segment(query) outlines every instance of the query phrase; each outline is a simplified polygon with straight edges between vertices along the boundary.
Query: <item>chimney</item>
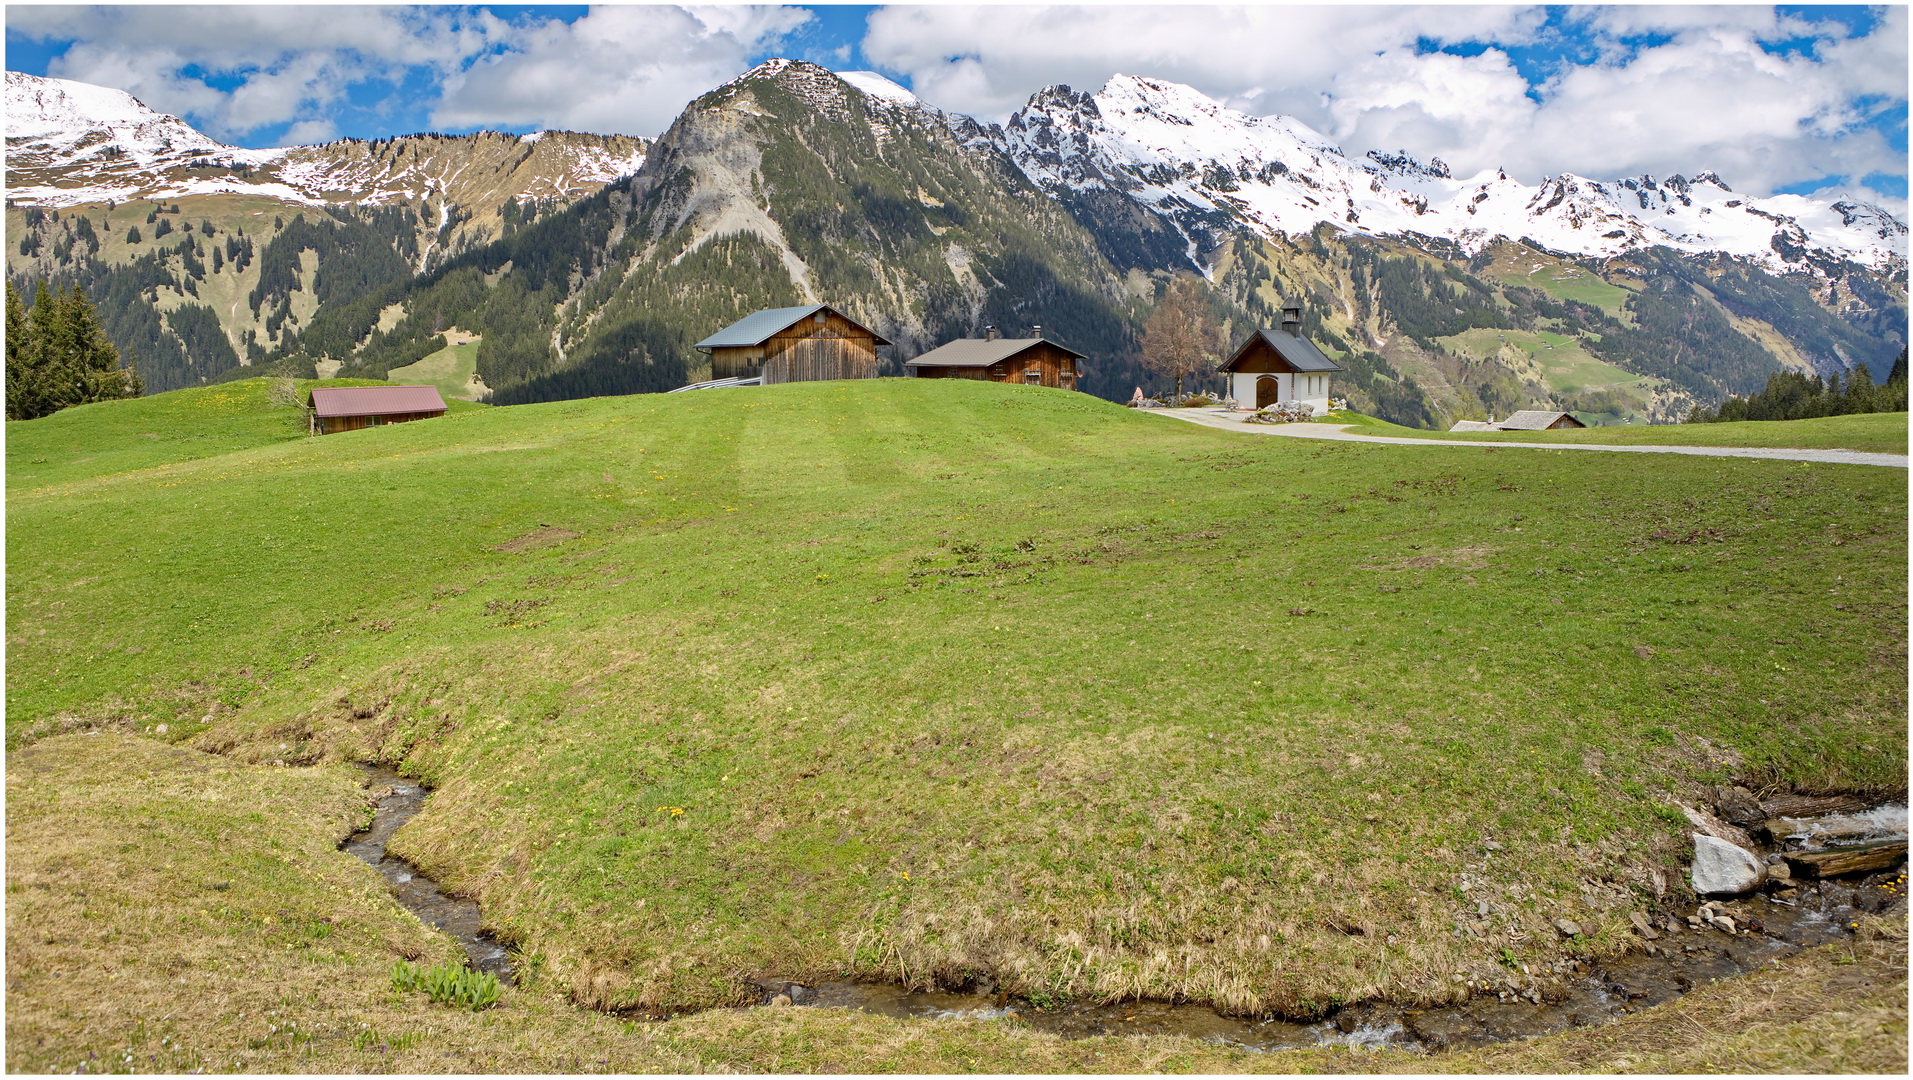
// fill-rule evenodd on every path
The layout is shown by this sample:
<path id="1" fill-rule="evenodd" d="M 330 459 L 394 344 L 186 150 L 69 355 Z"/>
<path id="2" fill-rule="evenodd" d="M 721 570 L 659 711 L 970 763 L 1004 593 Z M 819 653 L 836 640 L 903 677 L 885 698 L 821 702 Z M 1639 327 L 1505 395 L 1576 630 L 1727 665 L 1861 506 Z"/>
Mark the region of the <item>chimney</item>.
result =
<path id="1" fill-rule="evenodd" d="M 1281 314 L 1281 327 L 1283 331 L 1295 335 L 1299 335 L 1300 317 L 1300 307 L 1283 307 Z"/>
<path id="2" fill-rule="evenodd" d="M 1033 338 L 1040 339 L 1043 337 L 1043 330 L 1041 324 L 1033 324 L 1031 333 Z"/>
<path id="3" fill-rule="evenodd" d="M 997 328 L 993 325 L 987 325 L 984 329 L 984 341 L 992 341 L 996 340 L 998 335 Z"/>

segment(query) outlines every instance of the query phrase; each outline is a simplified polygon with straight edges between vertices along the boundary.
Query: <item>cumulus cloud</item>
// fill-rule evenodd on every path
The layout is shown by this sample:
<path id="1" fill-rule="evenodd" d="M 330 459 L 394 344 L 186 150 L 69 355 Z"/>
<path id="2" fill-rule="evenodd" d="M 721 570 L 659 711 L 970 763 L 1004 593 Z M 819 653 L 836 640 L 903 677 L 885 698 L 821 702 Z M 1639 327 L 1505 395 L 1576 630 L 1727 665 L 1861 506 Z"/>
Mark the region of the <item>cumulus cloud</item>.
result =
<path id="1" fill-rule="evenodd" d="M 1248 113 L 1294 115 L 1358 155 L 1374 148 L 1443 157 L 1462 174 L 1502 166 L 1526 181 L 1570 171 L 1599 178 L 1713 169 L 1753 194 L 1829 175 L 1905 174 L 1905 156 L 1867 123 L 1879 108 L 1906 109 L 1907 9 L 1883 8 L 1878 25 L 1864 37 L 1850 37 L 1843 24 L 1778 14 L 1770 7 L 1633 7 L 1570 9 L 1567 26 L 1550 25 L 1544 9 L 1520 7 L 1281 7 L 1261 8 L 1127 7 L 977 7 L 887 8 L 872 14 L 863 51 L 877 66 L 909 77 L 918 95 L 942 107 L 1000 120 L 1042 86 L 1058 81 L 1093 90 L 1118 71 L 1180 81 Z M 1572 45 L 1592 62 L 1563 64 L 1537 87 L 1518 70 L 1508 50 L 1531 44 Z M 1770 54 L 1760 42 L 1810 40 L 1809 49 Z M 1429 45 L 1474 45 L 1472 57 L 1428 50 Z"/>
<path id="2" fill-rule="evenodd" d="M 155 109 L 187 116 L 217 138 L 236 139 L 263 128 L 300 120 L 300 130 L 317 131 L 312 115 L 338 105 L 354 85 L 374 79 L 400 83 L 416 68 L 446 77 L 486 49 L 509 26 L 487 12 L 437 8 L 260 5 L 224 6 L 9 7 L 7 31 L 37 40 L 73 39 L 75 43 L 49 65 L 48 74 L 127 90 Z"/>
<path id="3" fill-rule="evenodd" d="M 1054 7 L 888 7 L 872 13 L 863 47 L 866 57 L 889 70 L 909 75 L 919 96 L 948 109 L 1000 120 L 1042 86 L 1060 82 L 1094 89 L 1118 71 L 1184 82 L 1231 104 L 1255 103 L 1267 111 L 1278 108 L 1308 122 L 1323 122 L 1322 98 L 1341 70 L 1379 51 L 1411 45 L 1424 38 L 1439 42 L 1498 41 L 1517 44 L 1531 39 L 1546 19 L 1543 9 L 1527 7 L 1176 6 Z"/>
<path id="4" fill-rule="evenodd" d="M 74 41 L 48 68 L 48 74 L 127 90 L 155 109 L 183 115 L 215 137 L 238 142 L 255 132 L 290 124 L 282 138 L 293 142 L 331 137 L 353 91 L 372 84 L 388 112 L 402 106 L 388 87 L 430 85 L 430 123 L 447 128 L 529 126 L 656 135 L 690 99 L 741 72 L 753 54 L 812 18 L 802 8 L 763 6 L 620 6 L 596 8 L 572 23 L 535 16 L 506 21 L 484 10 L 446 7 L 286 6 L 261 4 L 228 6 L 9 7 L 7 31 L 34 40 Z"/>
<path id="5" fill-rule="evenodd" d="M 665 128 L 691 99 L 740 73 L 753 53 L 811 19 L 809 12 L 793 7 L 687 7 L 633 6 L 596 8 L 570 25 L 554 19 L 513 33 L 504 53 L 485 57 L 451 80 L 432 118 L 441 126 L 522 125 L 651 136 Z"/>

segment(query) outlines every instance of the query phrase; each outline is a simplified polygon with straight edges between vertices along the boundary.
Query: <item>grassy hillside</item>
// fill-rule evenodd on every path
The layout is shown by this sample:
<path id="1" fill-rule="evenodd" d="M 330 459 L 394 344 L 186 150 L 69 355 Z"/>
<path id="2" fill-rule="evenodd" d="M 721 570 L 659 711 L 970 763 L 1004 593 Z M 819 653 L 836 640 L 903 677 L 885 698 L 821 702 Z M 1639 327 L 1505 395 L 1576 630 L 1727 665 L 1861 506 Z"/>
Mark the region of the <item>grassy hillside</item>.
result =
<path id="1" fill-rule="evenodd" d="M 1677 892 L 1686 831 L 1672 802 L 1729 777 L 1784 786 L 1904 790 L 1906 485 L 1898 470 L 1668 457 L 1617 468 L 1606 455 L 1501 454 L 1235 437 L 1040 387 L 882 379 L 467 411 L 440 420 L 253 447 L 148 472 L 12 490 L 9 507 L 9 743 L 85 727 L 145 729 L 247 762 L 396 759 L 440 789 L 394 845 L 448 885 L 479 897 L 538 985 L 588 1004 L 679 1007 L 741 1000 L 740 973 L 957 981 L 981 972 L 1036 998 L 1149 996 L 1303 1013 L 1372 994 L 1439 1001 L 1473 981 L 1547 984 L 1564 955 L 1623 948 L 1629 910 L 1654 904 L 1656 873 Z M 1565 915 L 1590 932 L 1563 943 L 1549 921 Z"/>
<path id="2" fill-rule="evenodd" d="M 1848 415 L 1792 421 L 1754 421 L 1704 424 L 1630 425 L 1534 432 L 1434 432 L 1404 427 L 1357 414 L 1337 414 L 1336 422 L 1346 421 L 1359 433 L 1443 440 L 1499 442 L 1555 442 L 1567 444 L 1650 445 L 1842 449 L 1878 453 L 1908 454 L 1908 416 L 1907 412 Z"/>
<path id="3" fill-rule="evenodd" d="M 7 489 L 11 492 L 64 485 L 91 478 L 151 469 L 309 437 L 307 419 L 302 409 L 270 400 L 270 379 L 258 378 L 131 399 L 102 402 L 71 408 L 37 420 L 6 425 Z M 314 387 L 383 385 L 375 380 L 297 380 L 300 401 Z M 479 407 L 464 402 L 447 402 L 453 413 Z"/>
<path id="4" fill-rule="evenodd" d="M 1442 1057 L 1343 1048 L 1259 1054 L 1184 1037 L 1138 1036 L 1067 1040 L 1006 1020 L 910 1020 L 824 1009 L 717 1010 L 656 1023 L 576 1009 L 549 985 L 508 988 L 498 1008 L 474 1015 L 391 990 L 389 972 L 396 955 L 450 961 L 458 950 L 387 899 L 384 880 L 335 844 L 361 817 L 357 780 L 344 766 L 275 770 L 244 766 L 153 740 L 111 735 L 51 738 L 8 757 L 7 1069 L 14 1072 L 117 1071 L 470 1073 L 557 1072 L 1206 1072 L 1904 1072 L 1906 963 L 1904 919 L 1866 930 L 1852 946 L 1833 946 L 1601 1027 Z"/>

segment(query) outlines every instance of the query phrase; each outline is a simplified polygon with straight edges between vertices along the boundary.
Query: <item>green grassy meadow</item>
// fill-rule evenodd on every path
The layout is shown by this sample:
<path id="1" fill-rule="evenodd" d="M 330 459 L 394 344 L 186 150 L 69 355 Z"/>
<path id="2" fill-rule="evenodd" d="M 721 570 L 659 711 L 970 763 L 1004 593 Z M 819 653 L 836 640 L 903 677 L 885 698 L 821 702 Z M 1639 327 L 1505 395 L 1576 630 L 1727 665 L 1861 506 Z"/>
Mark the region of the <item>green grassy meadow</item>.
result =
<path id="1" fill-rule="evenodd" d="M 1597 306 L 1616 316 L 1622 313 L 1629 291 L 1611 283 L 1582 268 L 1538 254 L 1530 249 L 1512 245 L 1498 256 L 1489 274 L 1509 284 L 1539 289 L 1560 300 L 1573 300 Z"/>
<path id="2" fill-rule="evenodd" d="M 387 381 L 397 384 L 426 384 L 435 386 L 448 402 L 456 398 L 463 399 L 467 394 L 470 381 L 475 374 L 479 342 L 475 340 L 464 343 L 450 345 L 412 364 L 388 370 Z"/>
<path id="3" fill-rule="evenodd" d="M 44 739 L 7 756 L 7 1063 L 10 1072 L 466 1073 L 653 1072 L 1077 1073 L 1731 1071 L 1903 1073 L 1905 1060 L 1905 918 L 1868 927 L 1852 942 L 1799 955 L 1777 969 L 1719 985 L 1603 1026 L 1439 1057 L 1347 1047 L 1260 1054 L 1184 1036 L 1142 1035 L 1065 1039 L 1012 1020 L 906 1020 L 829 1008 L 718 1009 L 656 1022 L 573 1007 L 562 988 L 528 979 L 506 990 L 498 1007 L 475 1013 L 431 1004 L 391 985 L 394 960 L 455 961 L 458 948 L 395 904 L 379 874 L 336 846 L 366 815 L 357 773 L 348 767 L 262 768 L 128 734 L 91 731 Z"/>
<path id="4" fill-rule="evenodd" d="M 100 402 L 68 409 L 29 423 L 11 423 L 6 430 L 6 478 L 8 491 L 53 487 L 104 476 L 120 476 L 279 443 L 306 441 L 309 424 L 301 408 L 271 402 L 267 379 L 252 379 L 176 391 L 139 399 Z M 299 380 L 295 384 L 300 402 L 313 387 L 385 385 L 375 380 Z M 448 401 L 450 411 L 456 413 L 480 406 Z"/>
<path id="5" fill-rule="evenodd" d="M 1532 432 L 1435 432 L 1401 426 L 1353 413 L 1337 413 L 1325 422 L 1344 424 L 1357 433 L 1456 441 L 1517 442 L 1556 442 L 1566 444 L 1646 445 L 1837 449 L 1906 455 L 1908 451 L 1908 416 L 1907 412 L 1846 415 L 1794 421 L 1749 421 L 1705 424 L 1625 425 Z"/>
<path id="6" fill-rule="evenodd" d="M 958 983 L 982 974 L 1038 1001 L 1145 996 L 1308 1015 L 1355 999 L 1451 1000 L 1468 980 L 1508 986 L 1581 955 L 1626 948 L 1628 912 L 1680 891 L 1687 832 L 1676 804 L 1729 777 L 1766 787 L 1903 792 L 1906 766 L 1906 477 L 1900 470 L 1742 460 L 1453 450 L 1253 438 L 1150 418 L 1073 392 L 955 380 L 874 380 L 488 409 L 316 439 L 228 433 L 234 449 L 158 464 L 139 437 L 180 406 L 175 394 L 121 404 L 109 428 L 66 415 L 9 426 L 7 734 L 12 748 L 74 730 L 131 730 L 258 765 L 389 759 L 439 789 L 392 845 L 448 887 L 478 897 L 534 985 L 589 1006 L 676 1009 L 744 1001 L 750 974 Z M 1589 932 L 1564 942 L 1549 923 L 1565 915 Z"/>
<path id="7" fill-rule="evenodd" d="M 1476 359 L 1494 357 L 1503 348 L 1510 345 L 1524 352 L 1541 372 L 1543 383 L 1551 390 L 1570 394 L 1599 389 L 1611 389 L 1639 397 L 1641 391 L 1654 385 L 1655 379 L 1634 374 L 1596 359 L 1583 348 L 1579 338 L 1542 330 L 1532 332 L 1513 329 L 1475 328 L 1456 335 L 1439 339 L 1450 352 Z"/>

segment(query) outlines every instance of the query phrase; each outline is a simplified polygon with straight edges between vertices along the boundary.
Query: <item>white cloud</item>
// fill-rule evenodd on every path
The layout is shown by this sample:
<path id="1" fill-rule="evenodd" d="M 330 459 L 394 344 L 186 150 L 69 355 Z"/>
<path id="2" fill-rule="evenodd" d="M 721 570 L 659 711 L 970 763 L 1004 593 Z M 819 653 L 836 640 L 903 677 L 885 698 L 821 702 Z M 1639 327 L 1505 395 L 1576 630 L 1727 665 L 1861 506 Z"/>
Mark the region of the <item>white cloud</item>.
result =
<path id="1" fill-rule="evenodd" d="M 522 125 L 651 136 L 663 131 L 691 99 L 742 72 L 751 54 L 812 18 L 806 10 L 788 7 L 694 7 L 628 6 L 597 8 L 571 25 L 555 20 L 513 31 L 508 40 L 508 52 L 480 59 L 467 71 L 451 78 L 432 118 L 441 126 Z"/>
<path id="2" fill-rule="evenodd" d="M 1134 7 L 891 7 L 872 14 L 863 51 L 878 67 L 909 76 L 918 95 L 942 107 L 1000 121 L 1038 88 L 1058 81 L 1093 91 L 1117 71 L 1180 81 L 1245 112 L 1289 114 L 1322 131 L 1354 154 L 1401 148 L 1423 158 L 1442 156 L 1460 173 L 1501 166 L 1525 181 L 1569 171 L 1600 178 L 1714 169 L 1738 188 L 1757 193 L 1831 174 L 1904 173 L 1906 161 L 1863 121 L 1854 99 L 1873 94 L 1904 104 L 1907 85 L 1907 8 L 1884 8 L 1879 25 L 1866 37 L 1849 38 L 1843 24 L 1779 16 L 1769 7 L 1629 7 L 1573 10 L 1570 30 L 1599 54 L 1594 63 L 1567 65 L 1534 93 L 1501 47 L 1468 57 L 1418 51 L 1419 40 L 1514 47 L 1557 34 L 1538 7 L 1280 7 L 1252 8 Z M 1813 54 L 1770 55 L 1758 43 L 1794 37 L 1818 37 Z M 1626 46 L 1618 39 L 1652 33 L 1670 38 L 1662 44 Z"/>
<path id="3" fill-rule="evenodd" d="M 188 116 L 214 136 L 234 140 L 258 129 L 297 120 L 310 132 L 312 113 L 337 105 L 353 84 L 374 78 L 400 82 L 412 68 L 447 75 L 484 50 L 507 25 L 493 16 L 454 9 L 340 6 L 283 6 L 261 4 L 224 6 L 8 7 L 7 30 L 35 39 L 76 39 L 49 67 L 48 74 L 127 90 L 155 109 Z M 218 89 L 186 70 L 240 79 L 232 90 Z"/>
<path id="4" fill-rule="evenodd" d="M 1263 112 L 1279 109 L 1313 124 L 1325 123 L 1323 94 L 1330 91 L 1339 73 L 1379 52 L 1413 46 L 1417 40 L 1527 42 L 1540 27 L 1546 14 L 1536 7 L 1170 6 L 1058 7 L 887 7 L 871 14 L 864 55 L 889 70 L 909 75 L 918 94 L 942 107 L 1000 120 L 1042 86 L 1059 82 L 1093 90 L 1118 71 L 1184 82 L 1231 104 L 1255 103 Z"/>

